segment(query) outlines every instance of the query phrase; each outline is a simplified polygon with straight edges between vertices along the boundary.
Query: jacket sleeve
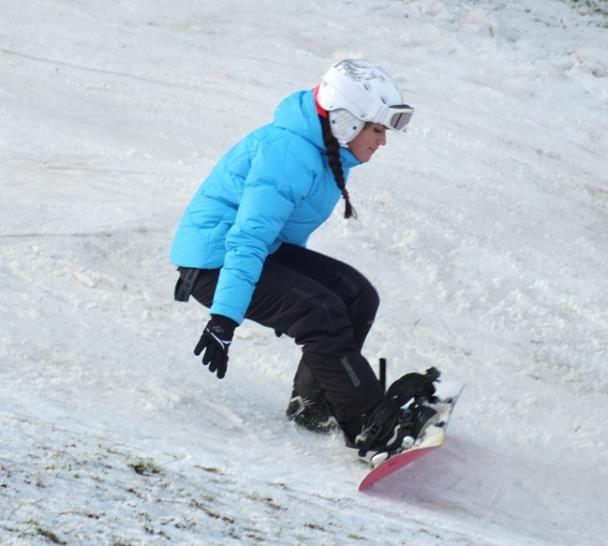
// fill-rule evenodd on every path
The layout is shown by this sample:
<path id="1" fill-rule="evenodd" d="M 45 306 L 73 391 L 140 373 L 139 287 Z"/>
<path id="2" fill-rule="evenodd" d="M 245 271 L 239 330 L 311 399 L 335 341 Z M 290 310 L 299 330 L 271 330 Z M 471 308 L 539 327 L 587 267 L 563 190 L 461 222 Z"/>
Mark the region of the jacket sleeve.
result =
<path id="1" fill-rule="evenodd" d="M 227 235 L 225 260 L 220 273 L 210 313 L 227 316 L 240 324 L 243 320 L 264 263 L 272 245 L 294 209 L 306 194 L 312 181 L 313 173 L 302 158 L 305 154 L 288 140 L 284 140 L 260 144 L 253 159 L 248 175 L 245 180 L 243 191 L 235 221 Z"/>

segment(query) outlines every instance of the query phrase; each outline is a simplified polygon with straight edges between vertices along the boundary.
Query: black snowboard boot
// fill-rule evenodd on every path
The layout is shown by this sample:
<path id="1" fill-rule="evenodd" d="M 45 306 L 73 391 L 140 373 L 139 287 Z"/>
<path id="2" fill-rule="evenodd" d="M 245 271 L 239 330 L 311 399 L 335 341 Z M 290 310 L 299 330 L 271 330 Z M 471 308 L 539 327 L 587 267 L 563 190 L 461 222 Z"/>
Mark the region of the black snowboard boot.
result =
<path id="1" fill-rule="evenodd" d="M 361 431 L 354 439 L 354 447 L 358 448 L 360 457 L 369 462 L 374 466 L 391 456 L 411 447 L 429 423 L 433 421 L 436 411 L 431 404 L 435 402 L 433 381 L 438 380 L 440 373 L 434 368 L 430 368 L 424 375 L 415 373 L 407 374 L 393 383 L 386 393 L 385 400 L 378 405 L 365 420 Z"/>
<path id="2" fill-rule="evenodd" d="M 315 432 L 331 432 L 339 428 L 338 422 L 332 413 L 326 401 L 322 398 L 314 400 L 306 398 L 300 395 L 291 397 L 286 413 L 289 420 L 293 420 L 295 423 Z"/>
<path id="3" fill-rule="evenodd" d="M 339 424 L 325 398 L 324 393 L 319 383 L 305 364 L 301 362 L 298 368 L 294 381 L 294 388 L 286 412 L 288 419 L 314 432 L 330 432 L 339 429 Z"/>

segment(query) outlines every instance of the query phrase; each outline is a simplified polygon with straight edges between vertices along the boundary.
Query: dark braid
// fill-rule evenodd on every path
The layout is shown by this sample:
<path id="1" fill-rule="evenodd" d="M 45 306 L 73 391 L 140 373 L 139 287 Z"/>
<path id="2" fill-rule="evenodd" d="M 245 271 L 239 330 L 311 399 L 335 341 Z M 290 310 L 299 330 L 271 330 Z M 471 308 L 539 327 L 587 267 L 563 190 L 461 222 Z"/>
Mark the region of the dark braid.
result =
<path id="1" fill-rule="evenodd" d="M 348 192 L 345 187 L 345 183 L 340 156 L 340 144 L 331 131 L 328 116 L 319 115 L 323 131 L 324 142 L 326 146 L 328 159 L 330 167 L 334 175 L 335 180 L 345 202 L 345 207 L 344 218 L 357 218 L 356 210 L 351 205 Z"/>

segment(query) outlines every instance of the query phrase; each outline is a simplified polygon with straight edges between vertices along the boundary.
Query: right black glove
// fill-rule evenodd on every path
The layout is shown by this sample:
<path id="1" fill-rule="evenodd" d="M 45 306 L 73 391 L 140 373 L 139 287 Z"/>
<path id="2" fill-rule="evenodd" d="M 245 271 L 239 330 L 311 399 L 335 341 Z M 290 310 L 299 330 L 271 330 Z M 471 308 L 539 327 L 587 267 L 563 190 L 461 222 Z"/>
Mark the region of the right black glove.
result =
<path id="1" fill-rule="evenodd" d="M 207 324 L 194 350 L 194 355 L 199 356 L 203 350 L 205 351 L 202 360 L 203 365 L 209 365 L 209 371 L 213 373 L 217 371 L 217 378 L 222 379 L 225 375 L 227 370 L 228 356 L 228 350 L 234 334 L 234 331 L 238 324 L 230 318 L 219 315 L 212 315 L 211 319 Z"/>

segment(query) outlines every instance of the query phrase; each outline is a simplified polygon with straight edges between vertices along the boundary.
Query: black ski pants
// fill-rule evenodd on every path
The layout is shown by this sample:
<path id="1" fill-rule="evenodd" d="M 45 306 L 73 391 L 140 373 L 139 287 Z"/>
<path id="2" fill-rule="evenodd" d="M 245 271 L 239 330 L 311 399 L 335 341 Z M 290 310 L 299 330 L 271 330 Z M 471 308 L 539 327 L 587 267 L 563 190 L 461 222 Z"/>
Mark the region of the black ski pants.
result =
<path id="1" fill-rule="evenodd" d="M 384 396 L 380 383 L 367 361 L 361 354 L 361 349 L 375 317 L 379 303 L 378 294 L 369 281 L 351 266 L 332 258 L 296 245 L 282 244 L 278 251 L 268 256 L 246 314 L 246 318 L 293 338 L 303 349 L 302 361 L 297 375 L 306 375 L 308 370 L 319 384 L 326 399 L 350 440 L 361 430 L 363 417 L 382 401 Z M 220 272 L 216 269 L 201 271 L 191 294 L 204 305 L 210 308 Z"/>

